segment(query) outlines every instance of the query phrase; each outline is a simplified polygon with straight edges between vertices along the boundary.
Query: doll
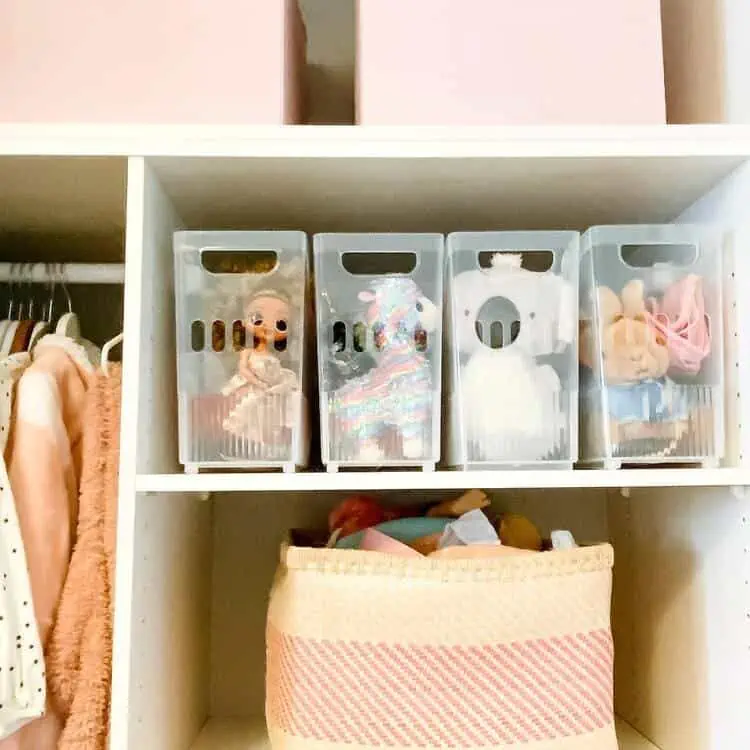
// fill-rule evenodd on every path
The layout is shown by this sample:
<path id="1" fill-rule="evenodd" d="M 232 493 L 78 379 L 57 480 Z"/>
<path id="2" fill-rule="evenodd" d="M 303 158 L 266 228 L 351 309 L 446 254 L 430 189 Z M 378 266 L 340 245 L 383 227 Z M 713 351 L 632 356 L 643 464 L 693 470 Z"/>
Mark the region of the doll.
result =
<path id="1" fill-rule="evenodd" d="M 258 443 L 276 444 L 288 442 L 295 417 L 295 399 L 291 396 L 299 391 L 299 383 L 296 374 L 291 370 L 282 366 L 277 354 L 287 349 L 291 310 L 288 297 L 274 290 L 262 290 L 253 295 L 245 308 L 245 322 L 247 345 L 240 353 L 238 371 L 221 391 L 224 396 L 233 396 L 234 404 L 223 422 L 223 428 L 232 435 Z"/>

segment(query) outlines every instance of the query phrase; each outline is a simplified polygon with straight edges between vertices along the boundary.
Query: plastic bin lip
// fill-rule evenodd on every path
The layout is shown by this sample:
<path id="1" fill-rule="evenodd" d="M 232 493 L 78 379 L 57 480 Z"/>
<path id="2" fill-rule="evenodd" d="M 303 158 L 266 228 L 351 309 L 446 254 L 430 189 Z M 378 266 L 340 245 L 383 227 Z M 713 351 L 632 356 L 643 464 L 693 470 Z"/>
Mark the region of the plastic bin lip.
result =
<path id="1" fill-rule="evenodd" d="M 575 230 L 514 230 L 482 231 L 458 231 L 449 233 L 446 238 L 451 252 L 456 252 L 455 243 L 459 240 L 473 240 L 477 242 L 495 237 L 509 239 L 516 237 L 523 240 L 528 239 L 537 245 L 541 242 L 557 240 L 557 244 L 567 244 L 581 237 L 581 233 Z M 486 248 L 480 247 L 472 250 L 482 250 Z M 518 247 L 519 250 L 527 249 L 526 247 Z M 535 249 L 530 246 L 528 249 Z M 485 249 L 495 249 L 489 247 Z M 508 246 L 508 250 L 513 249 Z"/>
<path id="2" fill-rule="evenodd" d="M 325 255 L 335 253 L 342 255 L 343 253 L 364 254 L 372 253 L 383 254 L 413 252 L 418 256 L 423 253 L 443 253 L 445 236 L 438 233 L 320 233 L 313 236 L 314 255 Z"/>
<path id="3" fill-rule="evenodd" d="M 213 229 L 209 230 L 182 230 L 174 232 L 173 241 L 174 253 L 201 252 L 206 249 L 216 250 L 220 249 L 246 251 L 275 249 L 290 250 L 296 250 L 307 246 L 307 234 L 299 230 L 230 230 Z"/>
<path id="4" fill-rule="evenodd" d="M 409 278 L 417 274 L 424 266 L 432 261 L 435 255 L 441 263 L 444 256 L 444 235 L 437 233 L 321 233 L 314 235 L 313 252 L 316 257 L 336 255 L 339 268 L 348 278 L 366 283 L 378 278 L 395 277 Z M 353 273 L 344 266 L 344 255 L 394 255 L 413 253 L 415 262 L 410 271 L 388 271 L 369 273 Z"/>
<path id="5" fill-rule="evenodd" d="M 727 233 L 726 228 L 719 224 L 681 224 L 674 224 L 596 225 L 588 228 L 582 235 L 582 244 L 589 246 L 603 243 L 612 244 L 626 244 L 636 242 L 649 245 L 668 244 L 676 242 L 688 242 L 718 240 Z"/>

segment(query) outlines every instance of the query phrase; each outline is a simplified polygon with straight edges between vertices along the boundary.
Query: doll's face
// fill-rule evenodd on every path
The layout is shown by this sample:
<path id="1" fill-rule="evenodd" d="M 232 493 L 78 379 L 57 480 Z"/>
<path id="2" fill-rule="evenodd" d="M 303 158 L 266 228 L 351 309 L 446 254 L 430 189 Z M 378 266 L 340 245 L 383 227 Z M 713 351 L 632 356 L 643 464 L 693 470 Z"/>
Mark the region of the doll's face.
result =
<path id="1" fill-rule="evenodd" d="M 248 306 L 246 322 L 248 336 L 252 336 L 256 344 L 277 345 L 287 339 L 290 322 L 290 309 L 288 304 L 279 298 L 268 296 L 261 296 L 252 300 Z"/>

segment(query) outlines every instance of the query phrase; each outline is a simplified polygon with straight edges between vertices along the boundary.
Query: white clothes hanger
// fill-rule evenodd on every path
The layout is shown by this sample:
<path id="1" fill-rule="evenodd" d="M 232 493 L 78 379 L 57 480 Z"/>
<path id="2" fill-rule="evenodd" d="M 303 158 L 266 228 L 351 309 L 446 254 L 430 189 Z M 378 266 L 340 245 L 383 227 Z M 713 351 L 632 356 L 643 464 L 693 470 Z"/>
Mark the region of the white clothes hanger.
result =
<path id="1" fill-rule="evenodd" d="M 19 314 L 19 318 L 29 320 L 35 322 L 27 341 L 25 351 L 30 353 L 33 349 L 37 342 L 49 329 L 49 323 L 45 316 L 46 311 L 44 305 L 39 306 L 41 316 L 37 317 L 33 287 L 34 265 L 33 263 L 27 268 L 22 263 L 22 272 L 25 273 L 28 286 L 28 310 L 25 316 Z"/>
<path id="2" fill-rule="evenodd" d="M 10 320 L 6 319 L 2 319 L 4 320 L 0 320 L 0 353 L 2 350 L 2 344 L 6 333 L 10 324 Z"/>
<path id="3" fill-rule="evenodd" d="M 105 343 L 102 349 L 101 356 L 101 368 L 105 376 L 109 377 L 109 355 L 112 349 L 123 341 L 124 335 L 120 333 Z"/>
<path id="4" fill-rule="evenodd" d="M 51 319 L 54 303 L 53 298 L 54 284 L 50 281 L 50 296 L 46 306 L 42 308 L 41 315 L 41 319 L 36 322 L 29 339 L 27 351 L 32 352 L 36 344 L 51 328 Z M 30 309 L 29 317 L 33 319 L 33 305 Z M 33 276 L 33 264 L 30 275 Z"/>
<path id="5" fill-rule="evenodd" d="M 13 341 L 20 321 L 14 320 L 8 321 L 8 324 L 0 348 L 0 357 L 4 359 L 10 355 Z"/>
<path id="6" fill-rule="evenodd" d="M 30 337 L 27 351 L 31 352 L 40 339 L 49 332 L 50 328 L 49 321 L 37 321 Z"/>
<path id="7" fill-rule="evenodd" d="M 77 315 L 72 311 L 72 299 L 65 283 L 64 274 L 64 265 L 59 263 L 57 277 L 60 282 L 67 300 L 68 306 L 68 311 L 61 316 L 54 332 L 72 339 L 77 342 L 80 339 L 81 333 L 80 323 Z"/>
<path id="8" fill-rule="evenodd" d="M 11 267 L 10 294 L 11 296 L 8 307 L 7 318 L 3 321 L 4 325 L 0 342 L 0 358 L 5 359 L 10 355 L 13 341 L 18 324 L 18 319 L 15 317 L 20 307 L 20 303 L 17 304 L 15 297 L 16 283 L 12 278 L 15 273 L 15 263 Z"/>
<path id="9" fill-rule="evenodd" d="M 15 306 L 15 283 L 14 279 L 15 269 L 15 264 L 10 265 L 9 282 L 10 298 L 8 302 L 8 306 L 5 318 L 0 321 L 0 357 L 4 358 L 4 348 L 3 346 L 6 334 L 11 324 Z"/>

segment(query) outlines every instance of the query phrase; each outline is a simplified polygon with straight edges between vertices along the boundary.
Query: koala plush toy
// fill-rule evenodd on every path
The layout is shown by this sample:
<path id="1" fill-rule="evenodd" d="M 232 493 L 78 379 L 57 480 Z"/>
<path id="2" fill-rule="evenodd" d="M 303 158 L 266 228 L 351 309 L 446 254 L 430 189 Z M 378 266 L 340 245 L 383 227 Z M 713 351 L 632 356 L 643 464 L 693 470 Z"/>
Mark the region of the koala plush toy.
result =
<path id="1" fill-rule="evenodd" d="M 577 301 L 575 287 L 559 275 L 529 271 L 522 268 L 522 254 L 499 252 L 492 256 L 490 268 L 469 270 L 457 274 L 451 285 L 453 340 L 458 352 L 456 388 L 460 399 L 462 429 L 466 463 L 524 464 L 544 459 L 564 459 L 562 453 L 571 437 L 567 428 L 570 408 L 557 371 L 551 363 L 575 342 L 577 334 Z"/>

